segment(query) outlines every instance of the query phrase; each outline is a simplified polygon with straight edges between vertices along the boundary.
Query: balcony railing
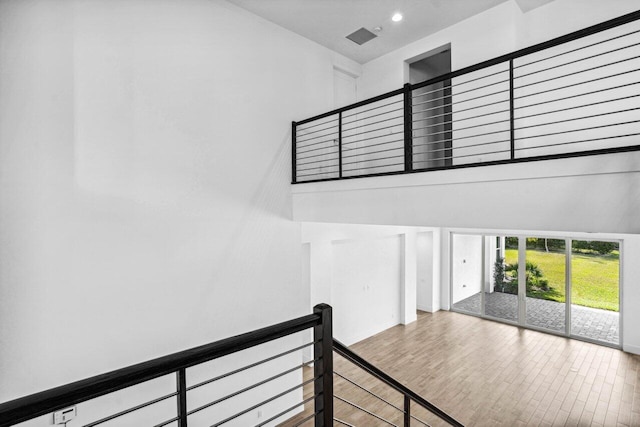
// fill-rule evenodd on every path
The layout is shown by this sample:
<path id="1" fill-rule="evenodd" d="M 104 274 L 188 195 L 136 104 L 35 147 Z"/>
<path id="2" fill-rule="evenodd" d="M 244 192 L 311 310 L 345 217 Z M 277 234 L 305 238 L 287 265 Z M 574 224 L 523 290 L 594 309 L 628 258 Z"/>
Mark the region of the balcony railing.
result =
<path id="1" fill-rule="evenodd" d="M 292 183 L 311 182 L 499 164 L 640 150 L 640 10 L 585 29 L 414 85 L 406 84 L 403 88 L 292 124 Z"/>
<path id="2" fill-rule="evenodd" d="M 77 418 L 61 420 L 55 424 L 89 427 L 104 425 L 168 426 L 185 427 L 189 425 L 224 426 L 271 426 L 281 422 L 288 426 L 314 425 L 318 427 L 339 424 L 350 425 L 348 413 L 334 415 L 334 401 L 346 402 L 358 411 L 362 411 L 373 420 L 385 420 L 385 407 L 358 404 L 348 395 L 334 395 L 334 375 L 370 393 L 398 413 L 403 421 L 393 425 L 431 425 L 435 422 L 456 426 L 463 426 L 449 415 L 333 339 L 332 330 L 332 308 L 324 303 L 314 307 L 313 314 L 93 377 L 0 404 L 0 427 L 11 426 L 56 412 L 77 414 Z M 404 403 L 399 406 L 334 371 L 334 351 L 382 383 L 389 393 L 395 393 Z M 304 363 L 304 350 L 312 348 L 313 359 Z M 297 340 L 281 342 L 300 332 Z M 421 412 L 419 418 L 411 409 L 412 405 Z M 308 377 L 301 374 L 304 369 L 312 371 Z M 270 348 L 257 346 L 275 344 Z M 41 423 L 50 424 L 51 418 Z M 434 418 L 426 421 L 426 415 Z M 251 349 L 251 354 L 242 353 Z"/>

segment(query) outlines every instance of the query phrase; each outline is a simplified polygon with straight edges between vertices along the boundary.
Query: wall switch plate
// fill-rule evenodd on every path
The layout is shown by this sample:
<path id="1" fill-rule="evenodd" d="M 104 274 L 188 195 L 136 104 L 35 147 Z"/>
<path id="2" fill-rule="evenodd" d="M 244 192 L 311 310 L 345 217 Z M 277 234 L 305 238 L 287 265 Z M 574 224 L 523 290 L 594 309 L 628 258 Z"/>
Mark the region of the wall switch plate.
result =
<path id="1" fill-rule="evenodd" d="M 76 406 L 73 406 L 54 412 L 54 416 L 53 418 L 54 424 L 64 424 L 76 417 L 77 413 Z"/>

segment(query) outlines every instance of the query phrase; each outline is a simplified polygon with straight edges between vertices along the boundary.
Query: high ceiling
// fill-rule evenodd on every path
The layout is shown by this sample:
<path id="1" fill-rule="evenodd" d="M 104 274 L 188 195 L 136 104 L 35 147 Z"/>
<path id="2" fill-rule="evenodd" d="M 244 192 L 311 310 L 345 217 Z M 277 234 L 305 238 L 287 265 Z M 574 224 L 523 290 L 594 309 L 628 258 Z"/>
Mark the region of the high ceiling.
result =
<path id="1" fill-rule="evenodd" d="M 302 36 L 314 41 L 362 64 L 484 11 L 508 0 L 227 0 L 234 4 Z M 361 46 L 345 37 L 363 27 L 379 36 Z M 552 0 L 515 0 L 524 12 Z M 401 12 L 405 18 L 399 22 L 392 22 L 391 17 L 396 12 Z M 382 31 L 375 31 L 375 27 L 381 27 Z"/>

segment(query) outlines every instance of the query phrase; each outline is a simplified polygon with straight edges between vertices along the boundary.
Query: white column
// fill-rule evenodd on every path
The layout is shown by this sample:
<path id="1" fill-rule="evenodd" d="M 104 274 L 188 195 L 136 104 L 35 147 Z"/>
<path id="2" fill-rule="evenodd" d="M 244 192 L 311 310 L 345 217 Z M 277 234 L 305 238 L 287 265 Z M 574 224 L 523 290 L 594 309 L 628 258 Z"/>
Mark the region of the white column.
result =
<path id="1" fill-rule="evenodd" d="M 433 246 L 434 248 L 434 272 L 433 301 L 434 301 L 433 312 L 437 311 L 441 309 L 449 310 L 451 298 L 450 285 L 450 233 L 442 228 L 434 230 Z"/>
<path id="2" fill-rule="evenodd" d="M 422 311 L 433 312 L 433 308 L 434 266 L 434 251 L 433 232 L 418 232 L 416 238 L 416 258 L 417 276 L 416 280 L 417 294 L 417 308 Z"/>
<path id="3" fill-rule="evenodd" d="M 401 301 L 400 322 L 403 324 L 409 324 L 417 319 L 416 308 L 417 310 L 417 279 L 416 232 L 412 231 L 402 235 L 403 245 L 403 261 L 402 265 L 403 277 L 401 284 L 401 294 L 400 303 Z"/>

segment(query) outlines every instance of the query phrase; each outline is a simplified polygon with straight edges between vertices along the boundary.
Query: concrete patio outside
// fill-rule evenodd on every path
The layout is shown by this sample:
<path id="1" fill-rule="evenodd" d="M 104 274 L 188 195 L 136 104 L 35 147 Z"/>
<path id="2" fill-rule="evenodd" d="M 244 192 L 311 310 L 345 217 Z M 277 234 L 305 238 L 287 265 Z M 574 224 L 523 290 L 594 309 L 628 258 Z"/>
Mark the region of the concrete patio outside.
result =
<path id="1" fill-rule="evenodd" d="M 619 344 L 619 312 L 592 308 L 576 305 L 571 305 L 571 334 L 612 344 Z M 553 301 L 526 297 L 526 324 L 528 325 L 564 333 L 565 329 L 565 304 Z M 485 293 L 485 314 L 495 318 L 517 321 L 517 295 L 499 292 Z M 477 293 L 452 305 L 455 310 L 476 314 L 481 314 L 481 294 Z"/>

